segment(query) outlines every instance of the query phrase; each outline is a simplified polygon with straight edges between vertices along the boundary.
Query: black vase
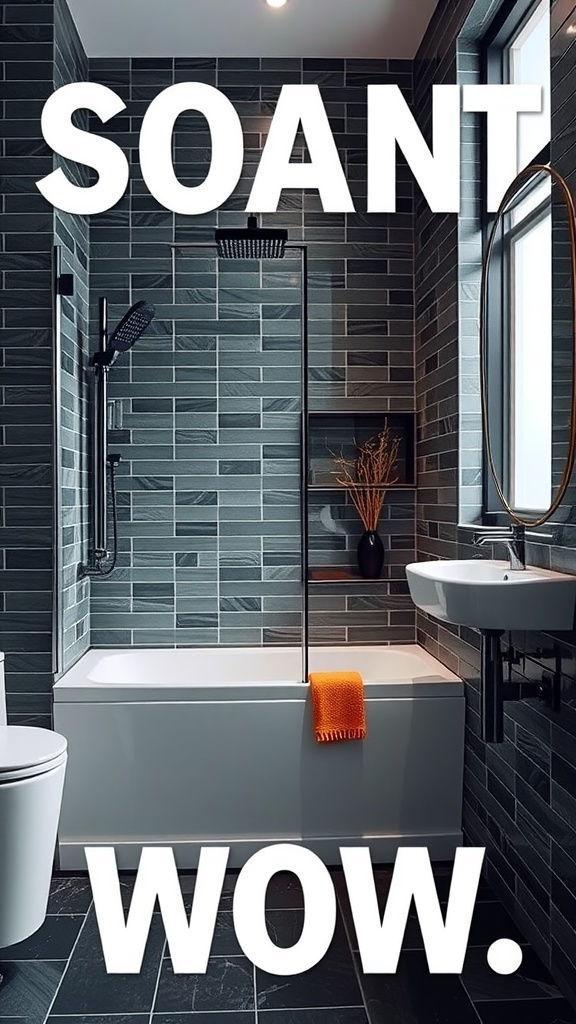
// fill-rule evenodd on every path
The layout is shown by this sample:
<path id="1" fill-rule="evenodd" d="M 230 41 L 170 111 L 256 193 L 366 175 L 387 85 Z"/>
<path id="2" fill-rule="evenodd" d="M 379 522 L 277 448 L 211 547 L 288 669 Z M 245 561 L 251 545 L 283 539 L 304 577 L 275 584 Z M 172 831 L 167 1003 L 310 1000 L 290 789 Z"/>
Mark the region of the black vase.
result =
<path id="1" fill-rule="evenodd" d="M 381 575 L 384 559 L 384 549 L 382 541 L 377 532 L 366 530 L 362 536 L 358 544 L 357 553 L 359 570 L 362 577 L 368 579 L 378 579 Z"/>

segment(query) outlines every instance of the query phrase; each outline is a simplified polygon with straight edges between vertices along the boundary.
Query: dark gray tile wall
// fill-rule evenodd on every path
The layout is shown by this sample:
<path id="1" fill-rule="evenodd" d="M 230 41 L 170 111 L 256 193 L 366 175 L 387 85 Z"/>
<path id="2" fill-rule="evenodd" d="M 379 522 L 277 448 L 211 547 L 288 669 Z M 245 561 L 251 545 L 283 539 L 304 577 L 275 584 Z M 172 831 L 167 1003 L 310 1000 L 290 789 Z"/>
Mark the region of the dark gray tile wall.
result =
<path id="1" fill-rule="evenodd" d="M 74 280 L 74 296 L 62 297 L 60 315 L 61 357 L 60 405 L 61 427 L 60 433 L 61 515 L 60 555 L 58 563 L 62 641 L 62 663 L 59 670 L 66 670 L 89 646 L 89 581 L 79 573 L 79 566 L 87 561 L 89 516 L 88 501 L 88 382 L 89 328 L 89 219 L 55 210 L 55 241 L 61 248 L 63 274 L 72 273 Z M 54 77 L 55 88 L 74 82 L 86 81 L 88 77 L 88 61 L 65 0 L 55 0 Z M 68 174 L 80 185 L 88 183 L 86 170 L 73 166 L 68 162 L 66 168 Z M 82 121 L 87 128 L 85 114 Z"/>
<path id="2" fill-rule="evenodd" d="M 88 595 L 85 584 L 77 584 L 77 570 L 83 548 L 86 473 L 81 454 L 86 443 L 77 350 L 87 345 L 88 222 L 53 210 L 34 185 L 53 169 L 54 158 L 41 137 L 40 117 L 43 104 L 58 86 L 87 77 L 87 60 L 64 0 L 35 3 L 0 4 L 2 79 L 0 86 L 2 105 L 1 254 L 2 292 L 0 408 L 2 455 L 0 462 L 1 499 L 0 646 L 6 653 L 7 703 L 11 722 L 49 724 L 53 675 L 52 626 L 54 573 L 60 573 L 65 668 L 87 644 Z M 52 254 L 54 241 L 62 247 L 62 271 L 75 274 L 75 297 L 62 300 L 62 423 L 61 446 L 63 515 L 60 558 L 55 557 L 53 522 L 54 471 L 52 366 L 54 347 L 52 304 Z"/>
<path id="3" fill-rule="evenodd" d="M 295 82 L 319 83 L 358 211 L 349 215 L 324 214 L 316 194 L 284 193 L 278 213 L 265 222 L 288 227 L 291 239 L 308 243 L 310 259 L 310 399 L 313 410 L 393 411 L 414 409 L 412 189 L 408 173 L 400 174 L 399 212 L 392 216 L 366 215 L 366 84 L 395 82 L 411 97 L 412 69 L 410 62 L 251 59 L 94 60 L 90 77 L 117 90 L 128 106 L 105 130 L 131 155 L 131 190 L 115 209 L 92 220 L 90 290 L 94 325 L 98 295 L 108 295 L 114 323 L 132 301 L 147 297 L 157 304 L 158 315 L 150 330 L 111 375 L 111 398 L 120 404 L 123 421 L 110 443 L 123 457 L 119 472 L 120 544 L 119 568 L 112 579 L 92 582 L 91 631 L 94 645 L 168 644 L 259 644 L 300 642 L 299 491 L 300 289 L 297 263 L 217 263 L 213 251 L 187 255 L 180 249 L 172 266 L 170 242 L 209 241 L 216 226 L 244 225 L 245 207 L 281 84 Z M 246 165 L 235 195 L 216 213 L 194 218 L 171 215 L 148 195 L 138 164 L 138 131 L 148 103 L 163 87 L 187 79 L 216 84 L 234 103 L 244 124 Z M 315 642 L 400 642 L 414 639 L 414 614 L 408 603 L 403 568 L 414 552 L 414 492 L 397 492 L 388 496 L 382 527 L 388 561 L 382 583 L 314 587 L 311 593 L 311 635 Z M 351 560 L 360 525 L 329 495 L 311 502 L 312 562 Z M 208 171 L 209 141 L 205 123 L 191 114 L 180 117 L 175 137 L 175 165 L 181 180 L 200 181 Z M 301 139 L 294 158 L 304 158 Z"/>
<path id="4" fill-rule="evenodd" d="M 0 141 L 2 164 L 0 221 L 2 293 L 0 329 L 0 415 L 2 451 L 0 461 L 0 649 L 5 651 L 9 713 L 13 722 L 45 720 L 50 708 L 51 674 L 52 555 L 51 336 L 51 261 L 55 212 L 35 188 L 35 180 L 52 171 L 52 155 L 43 142 L 40 130 L 40 110 L 53 90 L 53 3 L 33 4 L 23 1 L 0 4 L 0 90 L 2 110 Z"/>
<path id="5" fill-rule="evenodd" d="M 576 951 L 572 892 L 576 875 L 576 818 L 573 789 L 576 748 L 573 695 L 576 684 L 576 635 L 517 634 L 507 638 L 517 657 L 511 678 L 541 682 L 542 671 L 561 671 L 564 703 L 560 714 L 554 714 L 534 699 L 505 703 L 506 742 L 488 747 L 480 739 L 479 696 L 479 636 L 474 630 L 450 628 L 418 614 L 418 641 L 466 680 L 467 712 L 464 823 L 467 840 L 488 849 L 488 876 L 526 936 L 531 940 L 567 993 L 576 998 Z M 471 534 L 457 525 L 475 520 L 478 510 L 478 377 L 477 373 L 479 232 L 478 174 L 473 162 L 465 155 L 462 218 L 433 217 L 422 203 L 416 209 L 417 396 L 421 482 L 426 486 L 418 492 L 418 557 L 472 557 Z M 417 106 L 423 112 L 432 82 L 471 81 L 479 71 L 477 38 L 485 31 L 497 5 L 486 0 L 486 4 L 464 2 L 440 4 L 416 64 Z M 558 0 L 552 9 L 553 163 L 571 178 L 576 168 L 571 140 L 573 121 L 570 99 L 576 49 L 565 29 L 576 17 L 575 5 Z M 553 543 L 529 544 L 530 562 L 575 573 L 574 527 L 548 528 Z M 465 143 L 474 140 L 474 125 L 464 123 Z"/>

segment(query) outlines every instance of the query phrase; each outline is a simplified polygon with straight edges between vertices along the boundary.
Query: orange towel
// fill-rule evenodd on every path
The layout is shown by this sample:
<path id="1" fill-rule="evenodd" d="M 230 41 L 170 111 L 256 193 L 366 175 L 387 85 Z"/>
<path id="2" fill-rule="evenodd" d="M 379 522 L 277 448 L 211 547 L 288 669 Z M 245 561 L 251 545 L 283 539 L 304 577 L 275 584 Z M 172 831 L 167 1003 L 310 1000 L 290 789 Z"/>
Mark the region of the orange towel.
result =
<path id="1" fill-rule="evenodd" d="M 309 675 L 312 695 L 315 733 L 317 742 L 332 742 L 341 740 L 364 739 L 366 735 L 366 725 L 363 680 L 358 672 L 314 672 Z"/>

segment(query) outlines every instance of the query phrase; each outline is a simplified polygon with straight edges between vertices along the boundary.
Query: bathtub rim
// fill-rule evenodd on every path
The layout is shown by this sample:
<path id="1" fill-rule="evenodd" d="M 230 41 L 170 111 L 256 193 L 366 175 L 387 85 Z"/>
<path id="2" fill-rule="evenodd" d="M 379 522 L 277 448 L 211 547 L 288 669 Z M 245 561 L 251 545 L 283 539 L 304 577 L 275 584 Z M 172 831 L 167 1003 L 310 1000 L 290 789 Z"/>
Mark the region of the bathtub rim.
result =
<path id="1" fill-rule="evenodd" d="M 53 695 L 55 703 L 195 703 L 199 701 L 232 700 L 305 700 L 309 691 L 309 685 L 299 680 L 281 680 L 206 682 L 191 681 L 170 683 L 133 681 L 122 683 L 96 681 L 87 677 L 102 657 L 149 650 L 170 652 L 176 648 L 161 648 L 152 645 L 146 648 L 91 648 L 64 673 L 54 685 Z M 399 645 L 357 645 L 345 648 L 349 650 L 379 649 L 415 655 L 430 669 L 430 674 L 415 678 L 367 681 L 365 687 L 365 699 L 411 699 L 437 696 L 456 697 L 464 694 L 464 682 L 418 644 Z M 273 647 L 269 648 L 240 648 L 243 652 L 254 651 L 281 654 L 284 650 L 293 653 L 294 648 Z M 238 648 L 185 647 L 177 649 L 202 653 L 212 650 L 234 650 Z M 325 646 L 332 651 L 341 645 Z"/>

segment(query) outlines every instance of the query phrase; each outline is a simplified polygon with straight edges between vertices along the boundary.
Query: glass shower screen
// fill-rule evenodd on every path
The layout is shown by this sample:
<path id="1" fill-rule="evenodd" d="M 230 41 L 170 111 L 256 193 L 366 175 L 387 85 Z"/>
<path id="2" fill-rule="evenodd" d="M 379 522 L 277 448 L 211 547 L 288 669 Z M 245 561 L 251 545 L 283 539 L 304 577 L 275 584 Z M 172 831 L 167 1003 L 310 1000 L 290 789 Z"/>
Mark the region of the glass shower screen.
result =
<path id="1" fill-rule="evenodd" d="M 183 631 L 183 644 L 201 618 L 206 622 L 208 643 L 230 646 L 300 646 L 302 650 L 302 678 L 306 678 L 307 643 L 306 520 L 302 436 L 305 414 L 306 359 L 303 344 L 303 285 L 305 260 L 301 246 L 287 249 L 282 259 L 219 258 L 214 244 L 206 242 L 173 246 L 174 332 L 176 387 L 174 430 L 176 562 L 177 621 Z"/>

